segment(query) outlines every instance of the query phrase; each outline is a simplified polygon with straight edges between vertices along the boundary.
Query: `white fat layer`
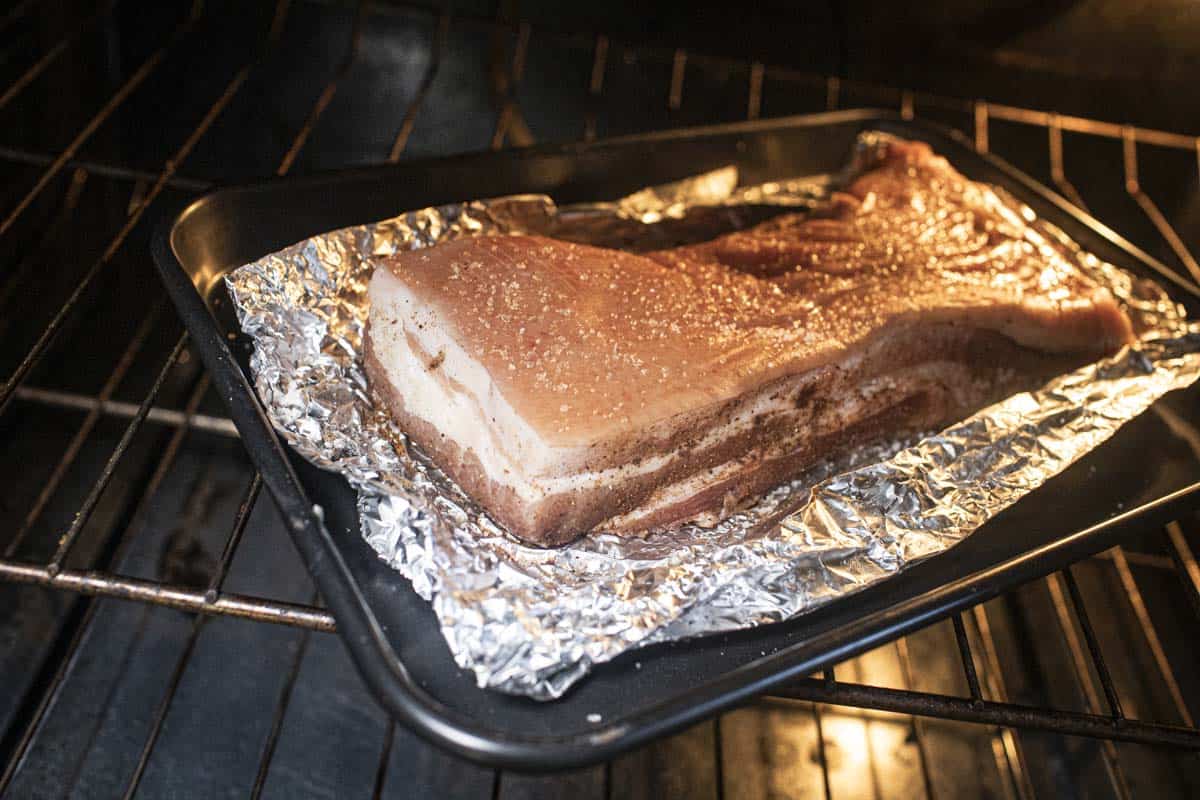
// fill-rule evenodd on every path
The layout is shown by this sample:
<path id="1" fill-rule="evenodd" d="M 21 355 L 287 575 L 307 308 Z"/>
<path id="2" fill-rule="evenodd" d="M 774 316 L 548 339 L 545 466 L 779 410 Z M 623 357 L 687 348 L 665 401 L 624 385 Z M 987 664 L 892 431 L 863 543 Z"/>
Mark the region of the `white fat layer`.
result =
<path id="1" fill-rule="evenodd" d="M 370 283 L 370 329 L 375 355 L 395 390 L 402 396 L 406 412 L 426 422 L 464 451 L 474 452 L 489 479 L 512 488 L 526 501 L 539 500 L 544 493 L 526 476 L 549 463 L 554 456 L 541 438 L 521 419 L 497 390 L 487 371 L 463 351 L 441 325 L 434 311 L 412 295 L 407 286 L 384 267 L 376 270 Z M 452 390 L 438 379 L 438 375 L 463 387 L 461 391 Z M 425 353 L 414 352 L 408 340 L 411 335 Z M 441 364 L 431 368 L 430 358 L 441 359 Z"/>
<path id="2" fill-rule="evenodd" d="M 812 421 L 811 435 L 827 434 L 839 427 L 852 424 L 880 408 L 873 401 L 883 394 L 893 397 L 903 397 L 926 385 L 955 386 L 972 384 L 966 367 L 956 362 L 938 361 L 907 368 L 903 376 L 883 375 L 860 384 L 858 394 L 838 404 L 829 415 Z M 661 510 L 684 502 L 708 488 L 735 477 L 747 464 L 747 457 L 739 457 L 691 474 L 676 482 L 659 488 L 652 496 L 632 511 L 609 519 L 597 527 L 603 529 L 637 530 L 639 523 Z M 795 440 L 775 442 L 752 457 L 755 463 L 787 455 Z M 955 397 L 955 403 L 968 403 L 975 398 Z M 696 519 L 716 519 L 711 512 L 706 512 Z M 983 385 L 975 387 L 977 392 L 987 391 Z"/>

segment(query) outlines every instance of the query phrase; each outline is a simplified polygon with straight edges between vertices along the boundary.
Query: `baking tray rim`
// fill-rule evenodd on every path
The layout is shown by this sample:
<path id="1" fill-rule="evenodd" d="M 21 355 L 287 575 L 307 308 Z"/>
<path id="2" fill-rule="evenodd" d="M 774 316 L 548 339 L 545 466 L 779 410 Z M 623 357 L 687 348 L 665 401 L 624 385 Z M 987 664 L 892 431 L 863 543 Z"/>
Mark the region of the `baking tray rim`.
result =
<path id="1" fill-rule="evenodd" d="M 1114 546 L 1134 529 L 1157 528 L 1177 515 L 1174 511 L 1200 495 L 1200 481 L 1067 536 L 952 581 L 890 607 L 790 645 L 703 683 L 581 732 L 558 736 L 525 735 L 491 728 L 442 703 L 425 691 L 404 667 L 402 655 L 388 641 L 336 542 L 324 525 L 244 371 L 233 354 L 207 302 L 213 285 L 196 286 L 173 249 L 174 236 L 192 215 L 223 196 L 236 193 L 275 191 L 298 185 L 323 185 L 423 167 L 433 168 L 503 157 L 530 158 L 549 155 L 580 155 L 615 147 L 850 122 L 895 124 L 972 146 L 960 132 L 931 122 L 907 120 L 891 110 L 864 108 L 715 125 L 697 126 L 583 142 L 470 153 L 265 180 L 215 189 L 165 212 L 152 234 L 151 250 L 162 279 L 253 460 L 281 512 L 295 546 L 317 584 L 361 675 L 390 713 L 426 739 L 458 755 L 491 766 L 534 772 L 576 768 L 603 761 L 741 704 L 771 689 L 866 651 L 998 595 L 1010 587 L 1040 577 L 1077 560 Z M 979 156 L 1028 191 L 1086 226 L 1184 292 L 1200 299 L 1200 288 L 1053 191 L 992 154 Z"/>

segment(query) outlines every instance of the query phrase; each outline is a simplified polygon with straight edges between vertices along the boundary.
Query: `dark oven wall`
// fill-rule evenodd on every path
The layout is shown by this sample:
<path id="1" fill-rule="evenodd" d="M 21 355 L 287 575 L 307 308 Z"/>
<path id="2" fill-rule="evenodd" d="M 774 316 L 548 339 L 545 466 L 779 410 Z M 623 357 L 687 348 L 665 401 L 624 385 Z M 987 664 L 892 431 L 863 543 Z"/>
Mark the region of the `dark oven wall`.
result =
<path id="1" fill-rule="evenodd" d="M 438 98 L 414 125 L 403 150 L 406 157 L 488 148 L 496 138 L 495 107 L 510 95 L 520 100 L 519 113 L 501 138 L 507 145 L 617 134 L 745 118 L 753 63 L 771 65 L 760 87 L 757 114 L 772 116 L 838 107 L 901 105 L 900 87 L 939 97 L 977 100 L 1177 131 L 1200 129 L 1200 104 L 1188 102 L 1200 53 L 1200 12 L 1192 2 L 1165 0 L 1133 7 L 1118 1 L 895 4 L 868 0 L 846 3 L 762 3 L 734 11 L 721 2 L 573 4 L 475 1 L 454 4 L 447 61 L 432 89 Z M 258 65 L 226 115 L 253 115 L 256 125 L 217 124 L 188 158 L 188 173 L 220 182 L 273 173 L 310 111 L 308 95 L 342 65 L 356 37 L 354 3 L 288 3 L 279 50 Z M 355 61 L 290 168 L 299 171 L 366 163 L 387 154 L 434 49 L 437 23 L 426 5 L 374 2 L 368 23 L 359 30 L 362 58 Z M 182 141 L 234 69 L 259 57 L 276 9 L 272 2 L 232 3 L 213 0 L 184 45 L 202 48 L 207 69 L 176 55 L 155 71 L 156 92 L 139 92 L 80 151 L 153 171 L 169 156 L 168 144 Z M 7 144 L 47 152 L 68 145 L 99 99 L 119 87 L 118 75 L 142 64 L 191 5 L 185 2 L 119 5 L 98 36 L 86 36 L 6 110 L 19 122 L 6 130 Z M 1144 166 L 1140 177 L 1187 241 L 1200 231 L 1193 155 L 1172 153 Z M 60 11 L 9 31 L 7 45 L 12 69 L 45 44 L 73 31 L 92 6 L 70 0 L 45 0 Z M 1079 191 L 1100 198 L 1097 212 L 1122 210 L 1104 205 L 1110 186 L 1081 164 L 1095 159 L 1120 164 L 1121 148 L 1070 139 L 1078 158 L 1067 166 Z M 1001 132 L 1019 138 L 1023 152 L 1003 153 L 1031 172 L 1047 171 L 1045 132 L 994 120 Z M 931 105 L 922 115 L 968 130 L 974 123 L 968 114 Z M 596 36 L 610 42 L 600 92 L 592 96 Z M 532 33 L 524 40 L 520 80 L 510 80 L 520 35 L 519 20 L 530 22 Z M 1138 244 L 1166 256 L 1158 233 L 1148 226 Z M 684 55 L 678 103 L 672 95 L 680 52 Z M 492 20 L 514 23 L 511 31 L 488 26 Z"/>
<path id="2" fill-rule="evenodd" d="M 1200 55 L 1200 11 L 1187 0 L 1163 0 L 1135 6 L 1115 0 L 977 3 L 937 2 L 914 5 L 862 0 L 845 3 L 758 3 L 741 10 L 716 2 L 564 4 L 535 0 L 471 1 L 451 4 L 458 16 L 530 21 L 540 34 L 530 51 L 536 55 L 550 38 L 586 41 L 591 34 L 606 34 L 612 41 L 704 53 L 789 67 L 811 73 L 992 101 L 1175 130 L 1194 130 L 1200 122 L 1200 105 L 1188 101 Z M 64 74 L 57 88 L 71 95 L 103 81 L 106 73 L 93 67 L 106 61 L 111 69 L 134 63 L 189 4 L 166 2 L 119 9 L 106 37 L 92 52 L 76 51 L 73 59 L 81 68 Z M 277 91 L 302 91 L 303 77 L 321 63 L 335 63 L 344 53 L 351 2 L 329 13 L 312 13 L 296 7 L 289 22 L 303 48 L 287 72 L 294 80 L 277 86 Z M 215 58 L 238 47 L 241 38 L 259 36 L 270 21 L 271 3 L 231 4 L 227 14 L 218 2 L 208 2 L 208 15 L 224 21 L 207 39 Z M 39 19 L 36 28 L 7 41 L 10 64 L 20 63 L 20 55 L 71 30 L 94 6 L 77 0 L 45 0 L 62 11 Z M 382 30 L 376 17 L 366 35 L 372 39 L 391 38 L 395 66 L 414 66 L 429 43 L 408 41 L 400 32 Z M 561 54 L 544 60 L 558 69 L 555 83 L 588 82 L 587 70 L 574 69 Z M 77 118 L 61 113 L 22 128 L 31 133 L 48 124 L 69 132 Z M 437 3 L 400 4 L 381 0 L 374 4 L 377 14 L 384 9 L 440 8 Z M 198 93 L 202 74 L 194 72 L 180 80 L 179 93 Z M 479 60 L 495 61 L 497 47 L 484 36 Z M 269 155 L 248 141 L 249 157 Z M 274 125 L 280 136 L 288 119 Z"/>

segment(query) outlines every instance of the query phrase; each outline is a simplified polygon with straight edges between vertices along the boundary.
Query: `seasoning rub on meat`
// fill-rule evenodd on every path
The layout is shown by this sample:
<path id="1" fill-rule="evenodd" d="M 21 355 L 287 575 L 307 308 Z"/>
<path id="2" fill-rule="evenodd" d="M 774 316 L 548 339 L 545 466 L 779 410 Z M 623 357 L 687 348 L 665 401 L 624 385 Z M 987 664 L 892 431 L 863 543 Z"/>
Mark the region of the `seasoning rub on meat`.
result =
<path id="1" fill-rule="evenodd" d="M 629 533 L 691 521 L 709 524 L 836 450 L 877 439 L 946 425 L 997 399 L 1118 348 L 1133 337 L 1128 319 L 1108 291 L 1095 284 L 986 185 L 970 182 L 921 143 L 893 141 L 883 147 L 876 163 L 837 195 L 827 215 L 786 215 L 710 242 L 641 255 L 528 236 L 463 239 L 382 259 L 372 278 L 365 367 L 374 391 L 409 436 L 498 522 L 523 540 L 551 546 L 598 529 Z"/>

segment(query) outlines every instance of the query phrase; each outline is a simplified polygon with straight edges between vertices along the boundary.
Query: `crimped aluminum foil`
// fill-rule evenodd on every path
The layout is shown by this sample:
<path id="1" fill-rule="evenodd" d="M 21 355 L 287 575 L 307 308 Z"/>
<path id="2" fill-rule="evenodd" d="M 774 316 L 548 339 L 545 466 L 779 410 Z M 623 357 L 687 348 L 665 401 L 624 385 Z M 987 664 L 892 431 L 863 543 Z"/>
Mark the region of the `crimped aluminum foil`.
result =
<path id="1" fill-rule="evenodd" d="M 819 207 L 836 178 L 807 178 L 739 188 L 736 169 L 727 168 L 615 201 L 559 209 L 545 196 L 509 197 L 410 212 L 387 220 L 319 235 L 238 269 L 226 279 L 244 331 L 255 343 L 251 363 L 258 391 L 274 424 L 290 444 L 313 463 L 344 475 L 356 487 L 363 534 L 373 548 L 431 602 L 454 658 L 485 687 L 545 700 L 558 697 L 596 665 L 634 647 L 784 620 L 875 583 L 951 546 L 1100 443 L 1165 393 L 1200 378 L 1200 333 L 1159 288 L 1077 249 L 1060 231 L 1019 208 L 1039 233 L 1067 245 L 1082 267 L 1110 287 L 1126 305 L 1143 337 L 1139 345 L 1051 382 L 1039 391 L 1016 395 L 940 433 L 861 450 L 823 464 L 713 528 L 690 527 L 637 539 L 597 533 L 562 549 L 523 546 L 494 525 L 373 406 L 360 361 L 361 336 L 367 315 L 366 286 L 377 257 L 461 237 L 533 232 L 595 243 L 657 247 L 743 225 L 780 208 Z M 862 136 L 850 171 L 869 165 L 885 133 Z"/>

